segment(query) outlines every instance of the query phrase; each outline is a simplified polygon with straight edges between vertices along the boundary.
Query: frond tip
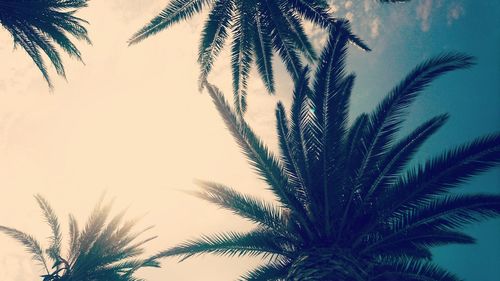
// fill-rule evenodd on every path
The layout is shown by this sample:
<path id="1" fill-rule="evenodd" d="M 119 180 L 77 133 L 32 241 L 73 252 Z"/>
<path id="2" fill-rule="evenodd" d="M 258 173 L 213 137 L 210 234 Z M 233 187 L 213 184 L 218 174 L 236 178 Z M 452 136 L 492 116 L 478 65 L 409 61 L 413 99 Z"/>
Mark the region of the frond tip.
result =
<path id="1" fill-rule="evenodd" d="M 180 21 L 187 19 L 191 17 L 195 14 L 201 11 L 206 4 L 211 1 L 205 0 L 172 0 L 167 6 L 167 7 L 162 10 L 159 15 L 155 17 L 146 25 L 134 34 L 128 41 L 129 45 L 135 44 L 159 32 L 173 24 Z"/>
<path id="2" fill-rule="evenodd" d="M 47 67 L 42 56 L 42 52 L 47 56 L 56 70 L 57 74 L 65 78 L 65 69 L 59 52 L 56 48 L 59 47 L 70 56 L 82 61 L 81 53 L 76 46 L 69 38 L 70 36 L 90 44 L 91 42 L 85 27 L 86 21 L 74 15 L 79 9 L 87 6 L 87 0 L 49 1 L 29 1 L 3 0 L 0 4 L 0 23 L 12 36 L 15 46 L 19 45 L 26 51 L 40 71 L 51 89 L 53 86 Z"/>

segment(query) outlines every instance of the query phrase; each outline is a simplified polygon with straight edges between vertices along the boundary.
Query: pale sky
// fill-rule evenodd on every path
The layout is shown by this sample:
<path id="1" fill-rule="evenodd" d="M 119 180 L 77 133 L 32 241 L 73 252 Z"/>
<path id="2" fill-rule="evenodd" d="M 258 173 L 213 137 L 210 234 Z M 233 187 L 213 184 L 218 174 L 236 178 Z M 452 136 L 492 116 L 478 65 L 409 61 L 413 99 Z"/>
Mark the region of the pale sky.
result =
<path id="1" fill-rule="evenodd" d="M 44 242 L 49 233 L 32 196 L 38 192 L 49 200 L 66 227 L 67 213 L 74 213 L 82 224 L 102 192 L 106 191 L 109 198 L 116 197 L 115 212 L 130 205 L 129 217 L 146 214 L 139 227 L 157 226 L 148 233 L 161 236 L 146 246 L 150 254 L 190 238 L 226 230 L 245 230 L 251 227 L 249 223 L 183 192 L 196 189 L 193 179 L 217 181 L 254 195 L 272 198 L 246 161 L 218 115 L 207 94 L 199 93 L 197 89 L 198 66 L 196 60 L 203 16 L 198 16 L 186 23 L 179 24 L 133 47 L 127 47 L 126 42 L 132 33 L 163 8 L 167 0 L 108 0 L 92 2 L 78 14 L 90 22 L 89 30 L 93 46 L 80 45 L 86 65 L 66 58 L 68 82 L 54 75 L 55 90 L 50 92 L 37 69 L 22 49 L 13 50 L 10 35 L 0 28 L 0 211 L 0 224 L 16 228 L 33 234 Z M 335 1 L 338 13 L 352 19 L 354 28 L 375 50 L 368 54 L 352 48 L 351 68 L 360 72 L 353 102 L 353 112 L 371 109 L 384 93 L 409 70 L 423 59 L 451 46 L 427 48 L 424 44 L 431 34 L 460 33 L 460 22 L 474 16 L 460 0 L 423 0 L 407 5 L 383 6 L 367 1 Z M 165 260 L 161 269 L 142 270 L 141 276 L 151 281 L 170 280 L 209 281 L 234 280 L 257 263 L 260 259 L 215 257 L 206 255 L 177 264 L 176 260 Z M 277 63 L 277 96 L 267 95 L 259 79 L 251 79 L 247 118 L 255 130 L 272 149 L 276 150 L 274 108 L 278 99 L 289 103 L 292 85 L 282 66 Z M 40 273 L 22 247 L 0 234 L 0 281 L 33 281 Z M 484 117 L 458 116 L 458 123 L 483 119 L 484 129 L 473 129 L 472 138 L 498 127 L 492 119 L 499 117 L 491 105 L 499 102 L 499 98 L 490 94 L 495 100 L 455 98 L 484 113 Z M 210 79 L 230 97 L 231 85 L 228 56 L 226 51 L 218 60 Z M 443 106 L 424 100 L 414 111 L 421 119 L 429 111 L 454 110 L 452 99 Z M 438 91 L 446 92 L 450 83 L 466 82 L 453 75 Z M 437 144 L 460 143 L 472 137 L 438 140 Z M 500 191 L 497 173 L 488 178 L 496 191 Z M 487 91 L 500 90 L 498 81 L 491 81 Z M 468 45 L 457 43 L 453 50 L 470 49 Z M 499 221 L 488 225 L 499 235 Z M 409 52 L 405 37 L 414 36 Z M 498 34 L 494 34 L 492 43 L 499 46 Z M 447 134 L 460 134 L 457 126 Z M 319 34 L 315 41 L 319 48 L 322 41 Z M 462 77 L 475 76 L 469 72 Z"/>

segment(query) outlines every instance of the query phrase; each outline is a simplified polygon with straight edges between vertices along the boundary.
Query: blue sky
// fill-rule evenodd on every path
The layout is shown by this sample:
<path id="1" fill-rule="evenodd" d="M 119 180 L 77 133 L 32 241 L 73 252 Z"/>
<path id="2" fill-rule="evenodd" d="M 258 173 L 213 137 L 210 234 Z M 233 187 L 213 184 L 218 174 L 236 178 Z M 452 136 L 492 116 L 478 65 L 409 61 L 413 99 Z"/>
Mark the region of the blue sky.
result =
<path id="1" fill-rule="evenodd" d="M 417 102 L 413 108 L 406 126 L 413 127 L 426 119 L 441 113 L 449 112 L 451 117 L 447 125 L 426 144 L 419 155 L 421 159 L 438 153 L 455 145 L 500 129 L 500 33 L 498 29 L 500 25 L 500 1 L 448 1 L 424 0 L 394 7 L 385 6 L 377 8 L 376 15 L 362 15 L 360 21 L 369 23 L 371 18 L 372 24 L 356 24 L 361 6 L 354 12 L 353 27 L 368 39 L 377 25 L 378 36 L 374 36 L 367 40 L 375 50 L 370 54 L 353 51 L 351 58 L 351 67 L 359 76 L 355 90 L 360 95 L 353 105 L 355 111 L 367 111 L 384 94 L 416 64 L 432 56 L 451 51 L 463 52 L 477 57 L 477 65 L 471 69 L 450 74 L 434 83 Z M 478 244 L 473 246 L 453 246 L 441 248 L 435 251 L 437 262 L 445 266 L 466 280 L 480 280 L 495 281 L 500 275 L 500 220 L 471 227 L 470 232 L 479 240 Z M 463 192 L 500 192 L 500 172 L 496 170 L 477 178 L 463 188 Z"/>

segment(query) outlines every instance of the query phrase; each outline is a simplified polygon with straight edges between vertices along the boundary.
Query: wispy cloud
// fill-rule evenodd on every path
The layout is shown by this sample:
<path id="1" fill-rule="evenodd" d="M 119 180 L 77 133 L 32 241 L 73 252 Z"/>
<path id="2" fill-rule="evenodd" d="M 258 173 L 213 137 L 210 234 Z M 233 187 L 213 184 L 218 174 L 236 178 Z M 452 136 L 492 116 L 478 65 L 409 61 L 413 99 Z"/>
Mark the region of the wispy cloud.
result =
<path id="1" fill-rule="evenodd" d="M 465 9 L 461 1 L 429 0 L 422 0 L 418 5 L 416 9 L 417 18 L 420 22 L 420 27 L 422 31 L 427 32 L 430 30 L 433 19 L 438 18 L 443 20 L 446 16 L 446 21 L 449 27 L 451 25 L 465 15 Z"/>
<path id="2" fill-rule="evenodd" d="M 452 3 L 448 9 L 447 14 L 447 23 L 448 25 L 452 25 L 453 23 L 459 19 L 465 14 L 465 10 L 463 6 L 459 3 Z"/>
<path id="3" fill-rule="evenodd" d="M 353 2 L 351 1 L 346 1 L 344 5 L 345 8 L 348 9 L 352 7 L 353 6 Z"/>
<path id="4" fill-rule="evenodd" d="M 135 1 L 117 0 L 110 3 L 115 11 L 121 16 L 124 21 L 130 21 L 142 16 L 145 14 L 145 11 L 153 10 L 157 9 L 158 11 L 166 5 L 167 1 L 162 1 L 165 2 L 160 4 L 151 0 Z"/>
<path id="5" fill-rule="evenodd" d="M 363 8 L 365 13 L 367 13 L 371 10 L 372 6 L 372 1 L 370 0 L 365 0 L 364 3 Z"/>
<path id="6" fill-rule="evenodd" d="M 354 14 L 352 12 L 348 12 L 345 14 L 345 18 L 352 22 L 354 18 Z"/>
<path id="7" fill-rule="evenodd" d="M 377 17 L 371 22 L 370 27 L 370 34 L 372 38 L 377 38 L 379 35 L 380 24 L 381 22 L 379 17 Z"/>
<path id="8" fill-rule="evenodd" d="M 417 7 L 417 17 L 421 22 L 421 30 L 425 32 L 429 31 L 430 27 L 430 24 L 433 5 L 433 0 L 422 0 Z"/>

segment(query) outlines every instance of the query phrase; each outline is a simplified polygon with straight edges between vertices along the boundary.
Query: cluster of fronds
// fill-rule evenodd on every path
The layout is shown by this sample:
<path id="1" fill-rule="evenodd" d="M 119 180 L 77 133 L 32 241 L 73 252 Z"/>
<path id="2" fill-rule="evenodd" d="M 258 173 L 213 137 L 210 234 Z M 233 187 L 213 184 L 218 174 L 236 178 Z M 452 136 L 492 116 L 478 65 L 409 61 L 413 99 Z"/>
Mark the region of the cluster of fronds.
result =
<path id="1" fill-rule="evenodd" d="M 500 133 L 495 133 L 475 140 L 446 152 L 412 168 L 407 165 L 425 141 L 442 127 L 448 118 L 446 114 L 433 117 L 399 140 L 396 137 L 407 115 L 407 109 L 432 81 L 450 71 L 467 68 L 473 64 L 473 58 L 466 55 L 452 53 L 439 56 L 422 63 L 407 75 L 382 101 L 372 113 L 359 115 L 350 125 L 348 121 L 349 102 L 355 78 L 354 74 L 347 74 L 344 67 L 349 33 L 332 33 L 320 58 L 312 88 L 309 82 L 309 70 L 304 70 L 296 84 L 290 111 L 287 115 L 282 104 L 278 104 L 276 111 L 278 135 L 281 153 L 279 158 L 274 156 L 239 115 L 234 112 L 216 87 L 207 84 L 208 91 L 227 126 L 251 164 L 277 198 L 279 204 L 262 201 L 220 184 L 205 182 L 199 196 L 257 224 L 255 230 L 246 233 L 234 232 L 203 236 L 162 252 L 156 257 L 179 256 L 184 258 L 207 253 L 230 256 L 257 255 L 270 257 L 270 262 L 245 275 L 244 280 L 428 280 L 455 281 L 459 279 L 430 262 L 432 246 L 474 242 L 474 238 L 460 231 L 463 226 L 500 215 L 500 195 L 474 194 L 463 195 L 449 192 L 474 176 L 500 164 Z M 346 268 L 351 268 L 349 277 L 342 275 Z M 322 261 L 330 266 L 318 268 Z M 316 276 L 303 274 L 321 274 Z"/>
<path id="2" fill-rule="evenodd" d="M 58 74 L 65 77 L 65 70 L 60 53 L 56 48 L 59 47 L 70 56 L 82 61 L 81 53 L 72 41 L 67 37 L 70 35 L 79 40 L 82 40 L 90 44 L 90 40 L 86 29 L 83 25 L 86 21 L 75 16 L 74 13 L 79 9 L 87 6 L 87 0 L 0 0 L 0 24 L 12 35 L 15 45 L 19 45 L 27 52 L 41 72 L 50 87 L 52 87 L 52 83 L 49 75 L 48 70 L 43 58 L 43 52 L 48 57 Z"/>
<path id="3" fill-rule="evenodd" d="M 134 275 L 139 268 L 150 267 L 160 267 L 156 259 L 146 258 L 140 258 L 144 251 L 142 246 L 156 237 L 151 237 L 144 240 L 136 241 L 148 228 L 141 231 L 133 231 L 137 220 L 123 221 L 124 211 L 108 220 L 112 204 L 103 204 L 101 200 L 94 209 L 85 226 L 81 229 L 74 217 L 69 215 L 69 243 L 66 253 L 63 258 L 61 228 L 57 216 L 47 201 L 41 195 L 35 197 L 51 230 L 50 243 L 47 249 L 43 248 L 38 240 L 32 236 L 16 229 L 0 225 L 0 231 L 11 237 L 23 245 L 33 258 L 44 270 L 43 281 L 79 281 L 83 280 L 90 281 L 139 281 Z"/>
<path id="4" fill-rule="evenodd" d="M 210 6 L 210 11 L 204 26 L 200 42 L 198 60 L 201 68 L 201 72 L 199 80 L 202 86 L 211 70 L 214 62 L 224 46 L 227 38 L 232 34 L 231 53 L 231 61 L 233 80 L 233 90 L 236 110 L 240 113 L 244 112 L 246 108 L 246 96 L 247 82 L 251 65 L 255 61 L 259 73 L 268 91 L 274 94 L 273 52 L 277 52 L 293 79 L 299 80 L 302 68 L 301 55 L 311 62 L 317 60 L 317 54 L 304 30 L 304 22 L 308 21 L 332 32 L 337 31 L 342 27 L 342 20 L 338 20 L 333 17 L 328 1 L 324 0 L 228 0 L 172 0 L 163 11 L 131 37 L 129 43 L 134 44 L 163 30 L 180 21 L 188 19 Z M 353 34 L 349 32 L 349 40 L 364 50 L 369 50 L 369 47 Z M 405 1 L 383 1 L 378 2 L 407 2 Z"/>

